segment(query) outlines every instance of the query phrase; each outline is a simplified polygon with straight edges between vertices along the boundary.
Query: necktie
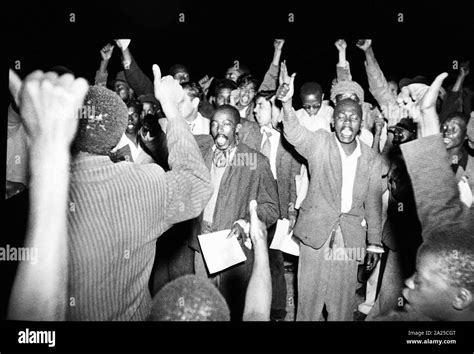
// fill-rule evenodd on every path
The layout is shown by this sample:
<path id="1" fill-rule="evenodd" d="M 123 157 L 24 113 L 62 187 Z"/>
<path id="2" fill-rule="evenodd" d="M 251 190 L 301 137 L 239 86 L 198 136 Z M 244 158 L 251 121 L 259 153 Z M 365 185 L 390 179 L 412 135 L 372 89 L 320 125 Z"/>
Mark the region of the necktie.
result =
<path id="1" fill-rule="evenodd" d="M 214 156 L 213 161 L 216 167 L 226 167 L 227 165 L 227 151 L 223 151 L 218 149 L 216 149 L 214 153 Z"/>
<path id="2" fill-rule="evenodd" d="M 271 145 L 270 138 L 272 134 L 270 131 L 264 131 L 264 132 L 266 135 L 266 137 L 263 145 L 261 149 L 261 153 L 267 157 L 270 161 L 271 151 Z"/>

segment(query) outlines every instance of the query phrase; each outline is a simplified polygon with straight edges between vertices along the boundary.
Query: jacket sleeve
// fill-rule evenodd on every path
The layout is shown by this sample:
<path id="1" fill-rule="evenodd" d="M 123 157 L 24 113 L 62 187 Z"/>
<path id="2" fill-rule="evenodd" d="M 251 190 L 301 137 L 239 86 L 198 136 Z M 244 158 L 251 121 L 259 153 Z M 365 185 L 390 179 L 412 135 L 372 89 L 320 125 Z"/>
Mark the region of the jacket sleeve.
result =
<path id="1" fill-rule="evenodd" d="M 168 148 L 169 152 L 168 163 L 171 170 L 166 173 L 166 191 L 164 207 L 165 213 L 165 223 L 169 224 L 173 224 L 196 217 L 201 213 L 211 196 L 212 192 L 210 173 L 205 165 L 202 155 L 195 140 L 183 118 L 169 120 L 167 138 Z"/>
<path id="2" fill-rule="evenodd" d="M 258 159 L 259 180 L 258 183 L 257 201 L 258 205 L 257 209 L 257 213 L 260 219 L 269 227 L 277 221 L 279 217 L 279 211 L 277 185 L 272 173 L 271 170 L 270 164 L 267 158 L 259 154 Z M 250 220 L 250 216 L 247 214 L 247 220 Z"/>
<path id="3" fill-rule="evenodd" d="M 381 245 L 382 229 L 382 196 L 383 192 L 382 183 L 382 158 L 374 153 L 375 161 L 370 176 L 367 198 L 365 203 L 366 215 L 365 219 L 368 225 L 367 239 L 369 244 L 374 244 Z"/>
<path id="4" fill-rule="evenodd" d="M 321 138 L 320 135 L 328 134 L 327 132 L 321 129 L 315 132 L 311 132 L 300 124 L 296 116 L 295 110 L 291 107 L 290 109 L 283 109 L 283 129 L 284 135 L 288 142 L 295 147 L 296 151 L 302 156 L 307 159 L 309 158 L 314 151 L 315 147 L 315 143 Z"/>
<path id="5" fill-rule="evenodd" d="M 279 71 L 279 67 L 275 65 L 271 64 L 264 77 L 263 81 L 260 86 L 258 90 L 259 91 L 276 90 L 277 88 L 278 77 Z"/>
<path id="6" fill-rule="evenodd" d="M 424 240 L 433 231 L 443 226 L 447 223 L 467 223 L 470 217 L 469 209 L 460 199 L 459 192 L 455 176 L 450 167 L 449 158 L 441 134 L 437 134 L 426 137 L 404 144 L 400 145 L 412 183 L 415 197 L 415 201 L 418 215 L 422 228 L 422 235 Z"/>
<path id="7" fill-rule="evenodd" d="M 129 68 L 124 70 L 126 78 L 131 87 L 135 92 L 137 97 L 142 95 L 149 94 L 154 94 L 154 89 L 152 81 L 146 76 L 138 65 L 133 56 L 131 54 L 132 60 Z"/>

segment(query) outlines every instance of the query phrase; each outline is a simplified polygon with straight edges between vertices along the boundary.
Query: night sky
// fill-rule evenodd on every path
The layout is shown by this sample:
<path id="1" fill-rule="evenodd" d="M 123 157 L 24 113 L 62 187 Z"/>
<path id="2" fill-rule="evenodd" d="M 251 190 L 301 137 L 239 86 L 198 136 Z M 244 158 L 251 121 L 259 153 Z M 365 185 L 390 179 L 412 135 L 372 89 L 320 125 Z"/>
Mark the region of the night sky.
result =
<path id="1" fill-rule="evenodd" d="M 355 45 L 357 38 L 372 38 L 375 54 L 385 74 L 399 79 L 422 74 L 431 79 L 437 74 L 446 70 L 454 75 L 452 61 L 470 59 L 473 64 L 474 1 L 452 1 L 440 3 L 428 1 L 388 3 L 384 1 L 351 2 L 289 1 L 281 5 L 271 1 L 234 1 L 230 2 L 180 1 L 127 1 L 111 2 L 39 1 L 28 5 L 15 0 L 8 11 L 8 61 L 10 68 L 20 59 L 22 66 L 18 73 L 23 76 L 35 69 L 46 70 L 56 65 L 66 66 L 92 82 L 100 61 L 100 48 L 115 38 L 133 38 L 130 48 L 140 66 L 151 76 L 151 64 L 158 63 L 165 72 L 174 63 L 184 63 L 191 72 L 192 79 L 198 80 L 205 75 L 222 77 L 227 67 L 237 60 L 249 67 L 252 73 L 261 79 L 271 61 L 273 52 L 273 37 L 286 38 L 282 59 L 286 59 L 290 73 L 297 71 L 296 87 L 307 81 L 319 81 L 328 95 L 338 57 L 334 43 L 337 38 L 345 38 L 348 43 L 347 58 L 350 62 L 353 78 L 367 89 L 367 80 L 363 63 L 364 55 Z M 113 77 L 120 68 L 120 51 L 116 47 L 109 68 L 109 75 Z M 75 23 L 69 21 L 71 12 L 75 14 Z M 179 22 L 180 14 L 184 14 L 185 22 Z M 294 14 L 294 22 L 288 22 L 290 14 Z M 398 22 L 399 14 L 403 14 L 403 23 Z M 466 80 L 472 84 L 474 73 Z"/>

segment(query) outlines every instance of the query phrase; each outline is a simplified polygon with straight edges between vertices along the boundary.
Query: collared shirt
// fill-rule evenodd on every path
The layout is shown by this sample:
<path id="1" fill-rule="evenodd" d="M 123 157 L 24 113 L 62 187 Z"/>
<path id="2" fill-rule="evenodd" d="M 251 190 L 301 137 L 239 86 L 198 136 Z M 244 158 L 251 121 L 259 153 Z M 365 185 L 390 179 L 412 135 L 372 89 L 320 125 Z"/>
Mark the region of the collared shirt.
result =
<path id="1" fill-rule="evenodd" d="M 198 111 L 196 119 L 191 122 L 186 121 L 193 135 L 199 135 L 203 134 L 208 135 L 210 134 L 210 120 L 205 118 L 204 118 Z"/>
<path id="2" fill-rule="evenodd" d="M 346 213 L 350 211 L 352 207 L 352 200 L 353 190 L 357 167 L 358 159 L 361 155 L 360 140 L 356 137 L 357 144 L 356 148 L 351 155 L 347 156 L 343 149 L 341 144 L 338 140 L 336 136 L 334 135 L 340 153 L 342 169 L 342 177 L 341 200 L 341 213 Z"/>
<path id="3" fill-rule="evenodd" d="M 111 152 L 115 152 L 125 146 L 128 145 L 130 149 L 133 161 L 134 162 L 136 162 L 138 158 L 141 153 L 146 154 L 141 147 L 140 144 L 136 144 L 124 133 L 116 147 Z"/>
<path id="4" fill-rule="evenodd" d="M 210 173 L 211 175 L 211 183 L 213 187 L 213 193 L 209 201 L 204 209 L 203 216 L 203 220 L 209 224 L 212 224 L 215 207 L 217 200 L 218 194 L 220 187 L 221 181 L 227 166 L 228 166 L 230 161 L 232 161 L 236 151 L 236 147 L 233 147 L 228 156 L 227 162 L 226 166 L 220 167 L 216 166 L 214 162 L 211 165 Z M 212 147 L 213 153 L 217 149 L 215 145 Z"/>
<path id="5" fill-rule="evenodd" d="M 278 147 L 280 140 L 280 132 L 272 128 L 262 127 L 261 127 L 260 131 L 262 135 L 262 139 L 260 147 L 261 150 L 267 138 L 267 132 L 268 130 L 271 134 L 270 138 L 271 149 L 269 163 L 270 161 L 271 170 L 274 178 L 277 179 L 276 162 L 277 153 Z"/>
<path id="6" fill-rule="evenodd" d="M 311 117 L 304 108 L 299 109 L 296 113 L 296 115 L 300 124 L 305 127 L 309 130 L 314 132 L 319 129 L 323 129 L 331 133 L 330 125 L 332 118 L 333 112 L 333 108 L 328 105 L 327 101 L 323 101 L 321 107 L 316 115 Z"/>

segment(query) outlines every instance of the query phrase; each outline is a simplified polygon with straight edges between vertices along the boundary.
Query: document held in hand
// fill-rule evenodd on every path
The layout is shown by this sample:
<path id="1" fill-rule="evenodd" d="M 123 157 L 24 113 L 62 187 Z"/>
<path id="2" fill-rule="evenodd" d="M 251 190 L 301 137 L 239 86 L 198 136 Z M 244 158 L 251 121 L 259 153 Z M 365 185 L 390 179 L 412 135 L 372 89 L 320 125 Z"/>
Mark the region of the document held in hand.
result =
<path id="1" fill-rule="evenodd" d="M 211 274 L 217 273 L 234 265 L 243 262 L 247 259 L 236 237 L 234 236 L 229 239 L 227 237 L 231 230 L 223 230 L 217 232 L 199 235 L 197 236 L 203 253 L 203 257 L 208 269 Z"/>
<path id="2" fill-rule="evenodd" d="M 293 230 L 288 234 L 288 229 L 291 222 L 287 219 L 279 219 L 277 223 L 275 234 L 272 242 L 270 246 L 271 249 L 281 250 L 282 252 L 290 254 L 295 256 L 299 256 L 299 242 L 293 235 Z"/>

